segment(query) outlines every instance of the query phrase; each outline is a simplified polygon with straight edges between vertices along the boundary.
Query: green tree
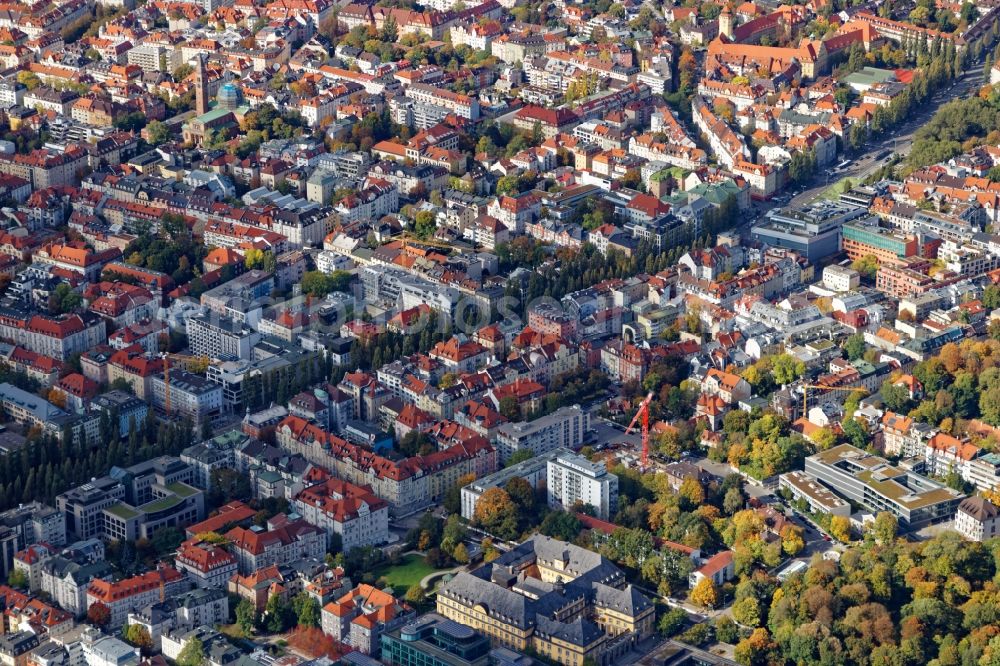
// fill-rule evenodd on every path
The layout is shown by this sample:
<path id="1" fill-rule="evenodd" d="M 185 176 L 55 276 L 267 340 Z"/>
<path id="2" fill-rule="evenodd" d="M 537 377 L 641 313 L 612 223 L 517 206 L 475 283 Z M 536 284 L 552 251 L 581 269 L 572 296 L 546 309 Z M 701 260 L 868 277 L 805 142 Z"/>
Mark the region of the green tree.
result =
<path id="1" fill-rule="evenodd" d="M 733 620 L 728 616 L 723 615 L 716 620 L 715 625 L 715 634 L 717 639 L 721 642 L 732 644 L 736 644 L 740 640 L 739 629 Z"/>
<path id="2" fill-rule="evenodd" d="M 878 513 L 874 522 L 870 530 L 872 536 L 876 542 L 883 545 L 893 542 L 896 537 L 898 529 L 898 521 L 894 515 L 885 511 Z"/>
<path id="3" fill-rule="evenodd" d="M 856 333 L 848 337 L 845 341 L 843 347 L 848 359 L 853 361 L 859 359 L 863 356 L 866 349 L 866 344 L 863 335 L 859 333 Z"/>
<path id="4" fill-rule="evenodd" d="M 146 127 L 146 132 L 149 139 L 149 143 L 154 146 L 158 146 L 169 141 L 171 136 L 169 126 L 164 122 L 157 120 L 152 120 Z"/>
<path id="5" fill-rule="evenodd" d="M 176 662 L 177 666 L 203 666 L 206 662 L 206 656 L 203 643 L 198 637 L 191 637 L 184 645 L 177 657 Z"/>
<path id="6" fill-rule="evenodd" d="M 272 633 L 280 633 L 285 631 L 289 625 L 290 608 L 282 600 L 280 596 L 275 594 L 269 598 L 265 608 L 266 626 L 267 630 Z"/>
<path id="7" fill-rule="evenodd" d="M 126 625 L 123 630 L 123 636 L 127 642 L 141 649 L 144 653 L 148 653 L 153 649 L 154 645 L 153 641 L 148 630 L 142 625 L 135 624 L 133 625 Z"/>
<path id="8" fill-rule="evenodd" d="M 982 298 L 982 303 L 984 307 L 990 310 L 994 310 L 1000 307 L 1000 287 L 991 284 L 985 288 Z"/>
<path id="9" fill-rule="evenodd" d="M 255 606 L 247 599 L 243 597 L 237 605 L 235 609 L 236 622 L 240 629 L 244 637 L 250 637 L 253 633 L 257 620 L 257 612 Z"/>
<path id="10" fill-rule="evenodd" d="M 65 283 L 60 283 L 52 292 L 49 303 L 50 309 L 53 313 L 58 314 L 66 313 L 74 311 L 82 304 L 82 296 L 69 285 Z"/>
<path id="11" fill-rule="evenodd" d="M 340 291 L 344 292 L 348 291 L 352 276 L 349 272 L 338 270 L 330 274 L 326 274 L 319 271 L 309 271 L 304 274 L 300 284 L 303 293 L 315 297 L 322 297 L 334 291 Z"/>
<path id="12" fill-rule="evenodd" d="M 772 370 L 775 380 L 779 384 L 784 385 L 789 384 L 802 377 L 805 372 L 805 364 L 800 360 L 788 354 L 781 354 L 774 358 L 772 362 Z"/>
<path id="13" fill-rule="evenodd" d="M 534 451 L 530 449 L 526 448 L 524 449 L 519 449 L 512 454 L 508 459 L 504 467 L 510 467 L 530 459 L 534 456 Z"/>
<path id="14" fill-rule="evenodd" d="M 307 627 L 318 627 L 320 623 L 320 609 L 318 601 L 305 592 L 301 592 L 292 599 L 291 609 L 297 620 L 298 626 Z"/>
<path id="15" fill-rule="evenodd" d="M 420 211 L 415 215 L 414 222 L 414 233 L 421 238 L 426 239 L 430 239 L 434 234 L 437 228 L 436 217 L 432 211 Z"/>
<path id="16" fill-rule="evenodd" d="M 853 261 L 850 267 L 858 272 L 864 277 L 870 279 L 874 279 L 878 270 L 879 266 L 878 258 L 873 255 L 866 255 Z"/>
<path id="17" fill-rule="evenodd" d="M 910 400 L 909 393 L 905 386 L 899 385 L 894 385 L 891 381 L 887 381 L 882 384 L 880 391 L 884 407 L 888 410 L 899 413 L 905 413 L 913 402 Z"/>
<path id="18" fill-rule="evenodd" d="M 500 400 L 499 407 L 499 413 L 511 422 L 518 422 L 522 418 L 520 406 L 516 398 L 512 396 L 505 396 Z"/>
<path id="19" fill-rule="evenodd" d="M 186 78 L 194 72 L 194 67 L 187 63 L 183 63 L 175 68 L 173 72 L 173 79 L 178 82 Z"/>
<path id="20" fill-rule="evenodd" d="M 672 607 L 670 609 L 661 614 L 658 624 L 658 628 L 661 633 L 668 637 L 674 636 L 684 629 L 688 622 L 687 614 L 682 608 Z"/>
<path id="21" fill-rule="evenodd" d="M 754 596 L 749 596 L 735 602 L 732 607 L 732 611 L 734 619 L 741 624 L 751 627 L 756 627 L 760 626 L 762 619 L 758 600 Z"/>
<path id="22" fill-rule="evenodd" d="M 582 528 L 582 523 L 576 515 L 560 510 L 554 510 L 548 512 L 539 527 L 539 532 L 547 536 L 565 541 L 572 542 L 578 537 Z"/>
<path id="23" fill-rule="evenodd" d="M 8 585 L 16 589 L 27 589 L 29 585 L 29 581 L 28 577 L 23 570 L 15 568 L 11 570 L 11 571 L 8 577 Z"/>

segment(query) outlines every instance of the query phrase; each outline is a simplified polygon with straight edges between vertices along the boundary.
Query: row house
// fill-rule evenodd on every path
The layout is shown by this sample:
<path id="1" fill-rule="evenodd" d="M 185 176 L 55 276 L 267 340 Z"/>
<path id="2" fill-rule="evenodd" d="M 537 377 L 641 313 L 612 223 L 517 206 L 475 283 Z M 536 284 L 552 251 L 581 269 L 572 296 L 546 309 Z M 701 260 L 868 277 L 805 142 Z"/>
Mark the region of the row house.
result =
<path id="1" fill-rule="evenodd" d="M 160 565 L 153 571 L 115 582 L 97 579 L 90 583 L 87 593 L 87 608 L 100 602 L 110 610 L 109 627 L 123 626 L 128 613 L 177 595 L 190 589 L 190 581 L 185 575 L 169 565 Z"/>
<path id="2" fill-rule="evenodd" d="M 104 321 L 92 313 L 62 315 L 55 317 L 37 314 L 29 316 L 10 311 L 0 316 L 0 338 L 10 341 L 31 351 L 51 357 L 64 362 L 75 354 L 84 352 L 106 341 L 106 329 Z"/>
<path id="3" fill-rule="evenodd" d="M 0 362 L 16 372 L 22 373 L 37 381 L 44 387 L 50 387 L 54 385 L 62 372 L 64 367 L 63 363 L 53 358 L 39 354 L 18 346 L 0 344 Z"/>
<path id="4" fill-rule="evenodd" d="M 425 456 L 415 456 L 399 460 L 391 460 L 362 447 L 347 442 L 298 417 L 288 416 L 278 425 L 275 436 L 279 445 L 293 452 L 300 453 L 308 460 L 333 471 L 338 477 L 360 486 L 370 486 L 375 495 L 386 500 L 393 515 L 406 515 L 424 507 L 430 502 L 438 500 L 463 475 L 471 473 L 481 476 L 497 470 L 497 455 L 495 449 L 484 439 L 454 445 Z"/>

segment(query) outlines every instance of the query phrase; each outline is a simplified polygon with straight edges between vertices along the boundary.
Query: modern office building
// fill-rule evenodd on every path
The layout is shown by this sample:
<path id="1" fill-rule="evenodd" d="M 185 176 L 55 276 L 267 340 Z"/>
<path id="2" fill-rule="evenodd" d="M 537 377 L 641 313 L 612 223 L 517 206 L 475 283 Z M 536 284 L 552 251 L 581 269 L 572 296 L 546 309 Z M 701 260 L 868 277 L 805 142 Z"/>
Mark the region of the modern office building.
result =
<path id="1" fill-rule="evenodd" d="M 779 488 L 789 492 L 794 501 L 804 500 L 812 513 L 825 513 L 849 517 L 851 513 L 850 504 L 817 481 L 801 471 L 793 471 L 779 476 Z"/>
<path id="2" fill-rule="evenodd" d="M 842 249 L 852 261 L 868 256 L 874 256 L 880 263 L 893 263 L 900 259 L 915 256 L 919 253 L 919 243 L 916 235 L 903 233 L 895 229 L 879 226 L 877 218 L 844 224 L 842 230 Z"/>
<path id="3" fill-rule="evenodd" d="M 140 538 L 148 538 L 156 531 L 165 527 L 183 527 L 204 518 L 204 493 L 191 485 L 194 474 L 193 469 L 176 458 L 163 456 L 125 468 L 114 467 L 107 476 L 97 478 L 59 495 L 56 499 L 58 509 L 65 517 L 68 532 L 79 539 L 134 540 Z"/>
<path id="4" fill-rule="evenodd" d="M 845 223 L 869 215 L 866 209 L 828 201 L 820 201 L 807 207 L 795 208 L 788 207 L 771 210 L 764 221 L 752 228 L 750 237 L 773 247 L 790 249 L 800 253 L 812 263 L 840 251 L 841 228 Z"/>
<path id="5" fill-rule="evenodd" d="M 909 530 L 952 519 L 964 495 L 939 483 L 908 470 L 893 466 L 886 460 L 847 444 L 843 444 L 805 458 L 805 473 L 833 490 L 839 495 L 874 512 L 887 511 L 895 515 L 902 529 Z"/>
<path id="6" fill-rule="evenodd" d="M 392 666 L 489 666 L 490 640 L 481 633 L 435 613 L 427 613 L 396 629 L 381 635 L 381 661 Z"/>

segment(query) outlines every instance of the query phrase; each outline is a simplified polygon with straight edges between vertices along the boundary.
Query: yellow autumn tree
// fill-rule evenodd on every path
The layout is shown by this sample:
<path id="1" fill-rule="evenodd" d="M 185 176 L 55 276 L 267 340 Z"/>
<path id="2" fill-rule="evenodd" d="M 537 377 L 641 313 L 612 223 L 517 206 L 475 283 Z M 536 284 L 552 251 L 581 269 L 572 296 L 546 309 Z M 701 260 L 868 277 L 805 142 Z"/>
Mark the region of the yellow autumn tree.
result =
<path id="1" fill-rule="evenodd" d="M 794 556 L 801 552 L 805 546 L 801 528 L 793 525 L 787 525 L 782 528 L 780 533 L 782 549 L 788 556 Z"/>
<path id="2" fill-rule="evenodd" d="M 48 401 L 49 402 L 58 407 L 65 409 L 66 407 L 66 396 L 64 392 L 57 388 L 53 387 L 48 391 L 46 396 Z"/>
<path id="3" fill-rule="evenodd" d="M 851 540 L 850 519 L 844 516 L 832 516 L 830 524 L 830 534 L 839 541 L 846 543 Z"/>
<path id="4" fill-rule="evenodd" d="M 710 578 L 704 577 L 695 585 L 690 594 L 690 601 L 696 605 L 708 609 L 714 609 L 719 601 L 718 591 L 714 583 Z"/>
<path id="5" fill-rule="evenodd" d="M 705 501 L 705 496 L 703 487 L 695 477 L 686 477 L 678 489 L 678 495 L 695 507 L 699 506 Z"/>

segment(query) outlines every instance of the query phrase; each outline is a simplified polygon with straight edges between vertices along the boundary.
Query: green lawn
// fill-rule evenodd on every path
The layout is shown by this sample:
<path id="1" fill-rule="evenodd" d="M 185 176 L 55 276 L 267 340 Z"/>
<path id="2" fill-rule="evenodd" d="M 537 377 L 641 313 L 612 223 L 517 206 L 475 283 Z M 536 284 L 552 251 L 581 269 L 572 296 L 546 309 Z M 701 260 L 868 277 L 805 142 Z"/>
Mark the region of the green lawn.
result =
<path id="1" fill-rule="evenodd" d="M 384 577 L 397 592 L 403 593 L 413 585 L 418 584 L 422 578 L 437 570 L 425 564 L 423 556 L 411 554 L 404 557 L 398 566 L 383 565 L 376 568 L 373 573 L 376 579 Z"/>
<path id="2" fill-rule="evenodd" d="M 828 189 L 824 191 L 820 198 L 831 200 L 837 200 L 842 192 L 844 191 L 844 185 L 849 183 L 845 182 L 849 180 L 852 187 L 858 185 L 860 181 L 858 178 L 846 177 L 831 185 Z"/>

